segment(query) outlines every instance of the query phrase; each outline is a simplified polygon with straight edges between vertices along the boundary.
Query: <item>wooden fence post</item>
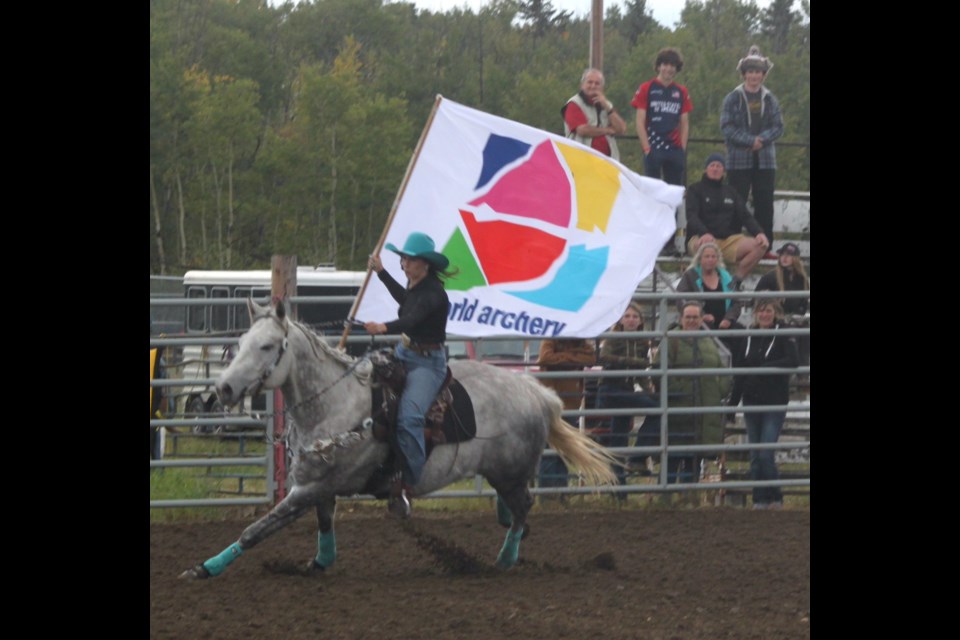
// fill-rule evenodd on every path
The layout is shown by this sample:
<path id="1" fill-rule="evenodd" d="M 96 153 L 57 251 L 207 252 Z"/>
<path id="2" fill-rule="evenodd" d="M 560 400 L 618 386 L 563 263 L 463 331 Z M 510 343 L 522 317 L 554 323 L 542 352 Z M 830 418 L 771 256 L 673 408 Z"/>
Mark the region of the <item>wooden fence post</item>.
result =
<path id="1" fill-rule="evenodd" d="M 290 319 L 296 319 L 295 309 L 286 301 L 297 294 L 297 257 L 273 255 L 271 261 L 271 292 L 272 302 L 284 301 Z M 287 474 L 286 463 L 286 450 L 282 438 L 285 426 L 284 398 L 279 388 L 274 390 L 274 417 L 273 421 L 274 451 L 274 485 L 276 489 L 274 495 L 274 505 L 283 500 L 286 494 L 285 483 Z"/>

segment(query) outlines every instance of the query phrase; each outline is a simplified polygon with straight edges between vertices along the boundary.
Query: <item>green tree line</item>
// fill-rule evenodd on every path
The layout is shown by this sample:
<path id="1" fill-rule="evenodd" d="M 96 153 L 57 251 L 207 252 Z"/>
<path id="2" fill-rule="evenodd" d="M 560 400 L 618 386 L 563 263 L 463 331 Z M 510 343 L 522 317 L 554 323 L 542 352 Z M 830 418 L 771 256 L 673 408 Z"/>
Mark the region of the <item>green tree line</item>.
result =
<path id="1" fill-rule="evenodd" d="M 554 133 L 562 133 L 561 105 L 575 92 L 590 58 L 590 19 L 555 9 L 549 0 L 492 0 L 478 11 L 462 8 L 433 13 L 409 3 L 378 0 L 318 0 L 272 6 L 264 0 L 150 0 L 150 273 L 179 275 L 189 268 L 228 269 L 268 268 L 272 254 L 297 255 L 300 264 L 332 262 L 342 269 L 364 269 L 367 255 L 376 244 L 436 95 Z M 621 143 L 622 162 L 642 174 L 642 161 L 629 103 L 638 85 L 654 76 L 653 61 L 661 46 L 678 46 L 686 61 L 677 81 L 689 88 L 693 102 L 688 183 L 698 179 L 705 156 L 722 148 L 719 120 L 721 100 L 740 80 L 735 64 L 754 43 L 776 63 L 765 84 L 780 98 L 786 131 L 778 150 L 778 189 L 809 190 L 810 74 L 810 0 L 775 0 L 763 11 L 750 0 L 687 0 L 679 23 L 672 29 L 656 23 L 643 0 L 629 0 L 606 8 L 603 41 L 606 93 L 628 121 L 628 139 Z"/>

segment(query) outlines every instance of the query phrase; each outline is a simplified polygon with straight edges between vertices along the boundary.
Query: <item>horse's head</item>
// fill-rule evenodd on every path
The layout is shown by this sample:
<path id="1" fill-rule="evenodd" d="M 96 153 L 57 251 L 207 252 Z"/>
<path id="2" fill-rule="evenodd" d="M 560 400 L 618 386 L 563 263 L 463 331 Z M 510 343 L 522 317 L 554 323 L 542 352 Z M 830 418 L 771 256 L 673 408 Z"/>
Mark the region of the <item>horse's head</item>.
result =
<path id="1" fill-rule="evenodd" d="M 251 323 L 250 329 L 240 338 L 237 354 L 217 379 L 216 388 L 219 397 L 224 407 L 230 407 L 238 403 L 245 394 L 255 395 L 263 388 L 271 389 L 280 386 L 288 378 L 293 358 L 288 347 L 288 335 L 290 324 L 282 301 L 267 307 L 258 305 L 248 298 L 247 302 Z"/>

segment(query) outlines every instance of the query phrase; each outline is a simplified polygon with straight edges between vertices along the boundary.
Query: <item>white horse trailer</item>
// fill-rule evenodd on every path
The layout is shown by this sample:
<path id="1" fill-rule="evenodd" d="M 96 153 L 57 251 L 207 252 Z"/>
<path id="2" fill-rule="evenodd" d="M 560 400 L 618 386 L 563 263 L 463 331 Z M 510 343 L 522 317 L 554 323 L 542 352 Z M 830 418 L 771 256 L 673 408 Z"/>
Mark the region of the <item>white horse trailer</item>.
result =
<path id="1" fill-rule="evenodd" d="M 271 295 L 271 270 L 190 270 L 183 276 L 183 294 L 189 300 L 210 300 L 211 304 L 184 306 L 184 329 L 187 336 L 241 335 L 250 325 L 246 301 L 248 297 L 261 304 L 269 303 Z M 297 297 L 355 297 L 363 283 L 366 271 L 340 271 L 328 266 L 314 267 L 300 266 L 297 270 Z M 184 346 L 180 376 L 184 379 L 208 380 L 216 378 L 232 357 L 232 349 L 222 345 Z M 303 323 L 320 329 L 338 326 L 342 332 L 342 321 L 348 318 L 352 301 L 308 302 L 294 305 L 296 316 Z M 211 385 L 200 383 L 183 388 L 179 406 L 185 415 L 221 414 L 223 410 Z M 212 303 L 224 299 L 239 299 L 234 303 Z M 254 410 L 264 401 L 254 398 Z M 197 430 L 216 431 L 221 429 L 197 427 Z"/>

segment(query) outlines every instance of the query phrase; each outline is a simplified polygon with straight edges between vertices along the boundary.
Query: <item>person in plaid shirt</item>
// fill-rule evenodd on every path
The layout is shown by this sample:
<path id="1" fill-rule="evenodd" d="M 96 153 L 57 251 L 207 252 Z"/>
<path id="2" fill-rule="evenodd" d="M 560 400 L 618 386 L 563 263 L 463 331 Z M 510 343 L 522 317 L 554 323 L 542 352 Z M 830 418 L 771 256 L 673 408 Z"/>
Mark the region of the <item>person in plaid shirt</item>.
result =
<path id="1" fill-rule="evenodd" d="M 778 100 L 763 84 L 773 62 L 761 55 L 758 46 L 750 47 L 748 55 L 740 60 L 736 67 L 744 81 L 727 95 L 723 101 L 720 124 L 727 148 L 726 169 L 729 183 L 746 202 L 751 192 L 755 218 L 772 243 L 773 237 L 773 199 L 776 169 L 775 141 L 783 135 L 784 127 Z M 766 259 L 776 259 L 775 255 L 767 253 Z"/>

